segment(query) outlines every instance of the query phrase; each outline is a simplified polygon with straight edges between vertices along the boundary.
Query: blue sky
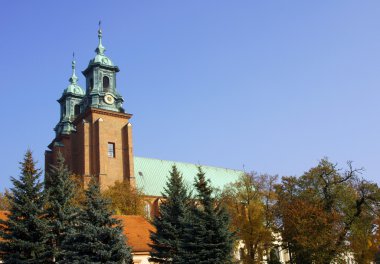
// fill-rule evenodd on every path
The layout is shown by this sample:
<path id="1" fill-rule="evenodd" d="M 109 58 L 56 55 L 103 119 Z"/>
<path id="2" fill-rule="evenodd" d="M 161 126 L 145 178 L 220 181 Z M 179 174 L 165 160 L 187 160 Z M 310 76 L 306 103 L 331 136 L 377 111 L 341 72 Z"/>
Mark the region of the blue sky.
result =
<path id="1" fill-rule="evenodd" d="M 97 27 L 99 18 L 103 21 L 103 43 L 107 49 L 106 53 L 121 70 L 118 75 L 118 89 L 125 99 L 124 108 L 133 115 L 135 155 L 240 169 L 283 175 L 300 175 L 326 156 L 344 168 L 346 160 L 352 160 L 357 167 L 365 167 L 364 177 L 380 183 L 380 1 L 224 1 L 220 0 L 168 1 L 140 1 L 4 1 L 0 20 L 0 43 L 1 59 L 0 70 L 2 99 L 0 105 L 2 121 L 0 133 L 0 190 L 11 185 L 9 177 L 19 175 L 19 164 L 27 148 L 32 149 L 40 167 L 44 167 L 44 152 L 54 136 L 53 129 L 59 119 L 59 106 L 56 101 L 67 86 L 71 70 L 71 53 L 75 51 L 78 71 L 83 70 L 93 56 L 97 43 Z M 80 75 L 79 83 L 84 87 L 84 77 Z"/>

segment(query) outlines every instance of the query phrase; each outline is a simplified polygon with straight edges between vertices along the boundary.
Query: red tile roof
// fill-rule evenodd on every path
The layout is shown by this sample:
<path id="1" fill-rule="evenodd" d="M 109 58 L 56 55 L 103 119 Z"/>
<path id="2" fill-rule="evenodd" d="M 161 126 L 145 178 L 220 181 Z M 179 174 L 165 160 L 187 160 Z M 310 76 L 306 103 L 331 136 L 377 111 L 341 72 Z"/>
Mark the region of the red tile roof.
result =
<path id="1" fill-rule="evenodd" d="M 123 226 L 123 232 L 127 238 L 127 242 L 132 248 L 132 252 L 149 252 L 152 248 L 147 244 L 151 243 L 150 236 L 150 231 L 155 231 L 155 229 L 144 217 L 135 215 L 119 215 L 114 217 L 120 220 Z M 7 219 L 6 211 L 0 211 L 0 219 L 5 220 Z"/>
<path id="2" fill-rule="evenodd" d="M 132 252 L 149 252 L 152 248 L 147 244 L 151 243 L 150 236 L 150 231 L 155 231 L 155 229 L 144 217 L 135 215 L 122 215 L 118 216 L 114 216 L 118 219 L 120 219 L 124 228 L 124 233 L 127 238 L 127 242 L 132 248 Z"/>

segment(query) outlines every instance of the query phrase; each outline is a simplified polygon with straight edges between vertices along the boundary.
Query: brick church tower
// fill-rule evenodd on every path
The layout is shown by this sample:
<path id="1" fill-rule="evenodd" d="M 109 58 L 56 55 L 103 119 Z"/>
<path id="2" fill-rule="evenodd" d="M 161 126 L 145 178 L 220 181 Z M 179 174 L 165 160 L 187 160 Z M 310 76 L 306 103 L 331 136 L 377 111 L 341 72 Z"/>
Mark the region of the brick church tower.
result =
<path id="1" fill-rule="evenodd" d="M 105 48 L 102 44 L 102 32 L 99 26 L 98 35 L 99 41 L 95 57 L 91 59 L 86 69 L 82 72 L 86 80 L 86 87 L 85 91 L 78 85 L 74 58 L 72 64 L 72 75 L 69 80 L 69 84 L 58 101 L 60 105 L 60 119 L 54 130 L 56 134 L 55 138 L 48 146 L 49 150 L 45 152 L 45 171 L 49 171 L 50 165 L 55 163 L 59 152 L 62 153 L 71 172 L 79 176 L 85 185 L 92 176 L 98 178 L 102 190 L 118 181 L 129 181 L 131 186 L 135 186 L 132 139 L 132 127 L 129 121 L 132 115 L 125 112 L 122 107 L 123 99 L 116 89 L 116 75 L 119 70 L 105 54 Z"/>

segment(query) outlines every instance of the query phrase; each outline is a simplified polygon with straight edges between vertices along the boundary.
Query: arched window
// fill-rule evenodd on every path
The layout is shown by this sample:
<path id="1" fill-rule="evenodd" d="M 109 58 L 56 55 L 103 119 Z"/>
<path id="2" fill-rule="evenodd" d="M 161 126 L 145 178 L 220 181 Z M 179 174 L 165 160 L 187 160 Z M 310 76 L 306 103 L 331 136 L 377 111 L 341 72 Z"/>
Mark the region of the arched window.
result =
<path id="1" fill-rule="evenodd" d="M 245 257 L 245 252 L 243 247 L 242 247 L 240 248 L 239 249 L 239 260 L 243 260 Z"/>
<path id="2" fill-rule="evenodd" d="M 66 117 L 66 107 L 65 103 L 62 107 L 62 111 L 61 118 L 62 120 L 65 115 Z"/>
<path id="3" fill-rule="evenodd" d="M 78 104 L 74 106 L 74 115 L 77 116 L 80 114 L 80 104 L 79 106 Z"/>
<path id="4" fill-rule="evenodd" d="M 94 83 L 93 78 L 90 78 L 89 88 L 91 92 L 92 88 L 93 90 Z"/>
<path id="5" fill-rule="evenodd" d="M 151 216 L 158 216 L 159 212 L 159 208 L 162 202 L 162 199 L 158 198 L 151 204 Z"/>
<path id="6" fill-rule="evenodd" d="M 280 261 L 280 253 L 278 248 L 273 248 L 270 250 L 269 259 L 272 263 L 279 263 Z"/>
<path id="7" fill-rule="evenodd" d="M 103 78 L 103 90 L 105 91 L 109 91 L 110 82 L 109 77 L 105 76 Z"/>
<path id="8" fill-rule="evenodd" d="M 144 204 L 144 212 L 147 219 L 150 219 L 151 217 L 151 207 L 149 202 L 145 201 Z"/>

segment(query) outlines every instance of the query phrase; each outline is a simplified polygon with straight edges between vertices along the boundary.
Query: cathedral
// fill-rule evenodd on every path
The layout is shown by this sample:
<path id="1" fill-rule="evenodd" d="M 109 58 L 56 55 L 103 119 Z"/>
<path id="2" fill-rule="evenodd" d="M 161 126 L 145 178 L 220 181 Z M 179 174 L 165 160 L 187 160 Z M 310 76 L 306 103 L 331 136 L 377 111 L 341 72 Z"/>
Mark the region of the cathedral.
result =
<path id="1" fill-rule="evenodd" d="M 133 149 L 131 114 L 123 108 L 123 98 L 117 88 L 117 75 L 119 69 L 105 53 L 106 50 L 102 42 L 102 31 L 99 27 L 98 34 L 98 44 L 95 50 L 95 57 L 90 60 L 87 68 L 82 71 L 85 81 L 85 85 L 81 87 L 78 82 L 75 60 L 72 61 L 72 74 L 69 80 L 69 84 L 58 100 L 60 107 L 60 114 L 59 121 L 55 127 L 55 137 L 45 153 L 45 169 L 56 162 L 58 152 L 62 153 L 70 170 L 81 179 L 82 183 L 86 185 L 91 177 L 95 177 L 103 190 L 112 185 L 117 181 L 128 181 L 131 186 L 141 189 L 145 196 L 145 211 L 148 218 L 155 214 L 171 167 L 175 164 L 183 176 L 185 182 L 190 186 L 197 172 L 198 164 L 194 164 L 147 158 L 134 156 Z M 243 171 L 201 165 L 204 171 L 214 187 L 221 188 L 226 184 L 236 181 Z"/>

